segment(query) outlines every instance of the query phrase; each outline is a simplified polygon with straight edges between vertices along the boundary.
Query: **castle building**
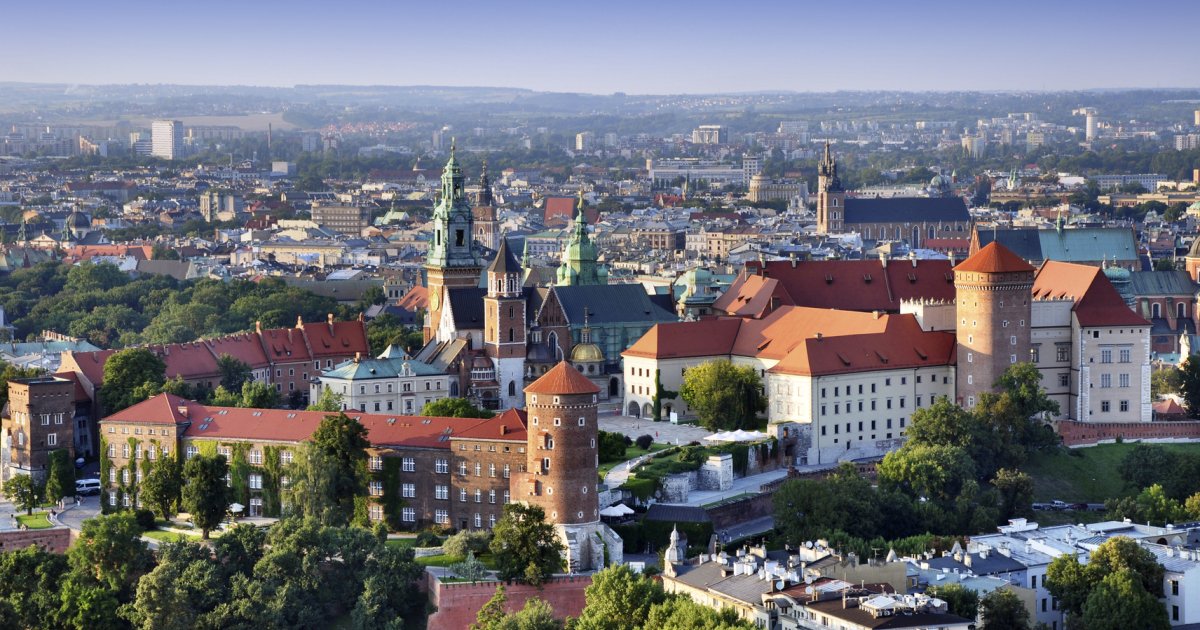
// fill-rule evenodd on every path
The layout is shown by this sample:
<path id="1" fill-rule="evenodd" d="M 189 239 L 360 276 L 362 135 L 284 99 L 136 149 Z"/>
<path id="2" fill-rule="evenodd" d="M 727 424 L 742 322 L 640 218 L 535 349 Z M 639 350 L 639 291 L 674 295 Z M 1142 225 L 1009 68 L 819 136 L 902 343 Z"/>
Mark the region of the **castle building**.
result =
<path id="1" fill-rule="evenodd" d="M 1035 269 L 1009 250 L 996 244 L 990 244 L 955 268 L 958 362 L 957 369 L 958 397 L 960 404 L 969 409 L 977 403 L 980 393 L 991 391 L 999 378 L 1011 365 L 1031 360 L 1032 296 Z"/>
<path id="2" fill-rule="evenodd" d="M 599 388 L 567 363 L 561 362 L 526 388 L 527 442 L 526 486 L 520 500 L 542 508 L 566 549 L 566 569 L 570 573 L 599 569 L 612 562 L 621 563 L 621 538 L 600 520 L 597 489 L 598 451 L 597 409 Z"/>
<path id="3" fill-rule="evenodd" d="M 74 456 L 75 405 L 74 401 L 75 383 L 69 379 L 53 376 L 40 377 L 13 380 L 8 382 L 9 400 L 2 420 L 3 448 L 0 454 L 3 460 L 2 478 L 6 480 L 17 474 L 29 475 L 40 482 L 44 481 L 48 471 L 50 452 L 66 448 L 73 463 Z"/>
<path id="4" fill-rule="evenodd" d="M 343 409 L 356 409 L 361 412 L 419 414 L 425 405 L 448 396 L 448 375 L 432 366 L 415 360 L 402 350 L 392 344 L 376 358 L 364 358 L 356 355 L 354 359 L 337 364 L 331 369 L 320 372 L 311 384 L 309 400 L 318 400 L 326 387 L 341 397 Z"/>
<path id="5" fill-rule="evenodd" d="M 817 215 L 817 230 L 819 234 L 858 232 L 865 241 L 907 241 L 911 248 L 922 247 L 926 239 L 967 238 L 971 228 L 971 219 L 964 200 L 954 194 L 949 178 L 937 175 L 930 184 L 928 197 L 871 198 L 848 195 L 838 175 L 838 167 L 827 142 L 823 159 L 818 168 Z"/>
<path id="6" fill-rule="evenodd" d="M 577 212 L 563 258 L 563 264 L 558 268 L 556 285 L 562 286 L 608 285 L 607 269 L 599 265 L 596 247 L 587 232 L 587 223 L 584 211 L 583 194 L 581 190 L 577 206 Z"/>
<path id="7" fill-rule="evenodd" d="M 434 228 L 427 256 L 425 268 L 428 291 L 428 311 L 424 335 L 427 342 L 434 337 L 434 332 L 448 311 L 448 290 L 455 288 L 478 288 L 482 265 L 473 248 L 473 213 L 465 197 L 465 181 L 452 144 L 451 155 L 441 178 L 441 194 L 433 213 Z"/>

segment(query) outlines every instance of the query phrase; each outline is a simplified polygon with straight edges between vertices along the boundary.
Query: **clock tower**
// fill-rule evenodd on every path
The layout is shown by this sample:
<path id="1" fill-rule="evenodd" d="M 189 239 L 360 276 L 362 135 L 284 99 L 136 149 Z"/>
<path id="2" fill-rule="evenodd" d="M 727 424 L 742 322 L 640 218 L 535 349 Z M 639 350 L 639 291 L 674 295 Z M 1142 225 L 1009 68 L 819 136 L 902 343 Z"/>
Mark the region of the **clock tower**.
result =
<path id="1" fill-rule="evenodd" d="M 456 147 L 452 141 L 451 155 L 442 173 L 440 196 L 433 213 L 433 228 L 425 268 L 428 293 L 428 307 L 424 328 L 424 340 L 427 342 L 434 337 L 448 302 L 447 289 L 478 287 L 483 266 L 473 250 L 473 214 L 465 193 L 465 179 L 456 159 Z"/>

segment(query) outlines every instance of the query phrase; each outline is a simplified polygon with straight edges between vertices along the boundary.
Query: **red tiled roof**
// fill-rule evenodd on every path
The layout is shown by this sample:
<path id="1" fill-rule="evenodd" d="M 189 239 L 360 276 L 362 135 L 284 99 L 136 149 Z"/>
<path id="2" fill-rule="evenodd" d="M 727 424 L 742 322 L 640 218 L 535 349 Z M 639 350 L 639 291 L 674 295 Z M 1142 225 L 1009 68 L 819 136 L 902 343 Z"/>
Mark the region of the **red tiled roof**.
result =
<path id="1" fill-rule="evenodd" d="M 268 360 L 277 362 L 308 361 L 312 358 L 304 339 L 304 331 L 295 328 L 263 330 L 261 334 L 262 341 Z"/>
<path id="2" fill-rule="evenodd" d="M 792 350 L 777 364 L 769 370 L 774 373 L 810 375 L 823 375 L 864 371 L 941 366 L 952 364 L 956 341 L 953 333 L 923 331 L 914 319 L 902 318 L 885 333 L 861 334 L 806 339 Z"/>
<path id="3" fill-rule="evenodd" d="M 427 288 L 421 285 L 414 285 L 407 293 L 398 300 L 397 306 L 411 312 L 415 312 L 419 309 L 427 309 L 428 305 L 428 292 Z"/>
<path id="4" fill-rule="evenodd" d="M 955 271 L 986 273 L 1034 272 L 1033 267 L 1010 250 L 997 242 L 993 241 L 955 267 Z"/>
<path id="5" fill-rule="evenodd" d="M 91 400 L 79 379 L 79 375 L 73 371 L 56 372 L 54 376 L 61 378 L 70 380 L 74 383 L 73 398 L 73 402 L 80 403 L 85 403 Z"/>
<path id="6" fill-rule="evenodd" d="M 566 361 L 562 361 L 524 389 L 525 393 L 552 394 L 594 394 L 601 390 Z"/>
<path id="7" fill-rule="evenodd" d="M 369 352 L 368 342 L 366 336 L 365 327 L 361 321 L 334 321 L 331 315 L 329 321 L 324 323 L 304 323 L 303 332 L 311 348 L 313 358 L 321 358 L 329 356 L 343 356 L 357 352 Z"/>
<path id="8" fill-rule="evenodd" d="M 778 297 L 780 303 L 793 304 L 794 301 L 781 286 L 777 279 L 756 275 L 740 274 L 733 283 L 714 303 L 714 310 L 733 316 L 744 317 L 762 317 L 769 311 L 772 304 L 772 297 Z"/>
<path id="9" fill-rule="evenodd" d="M 773 297 L 778 297 L 779 304 L 852 311 L 880 311 L 899 312 L 901 301 L 915 299 L 952 301 L 955 296 L 950 262 L 946 260 L 895 260 L 884 263 L 878 260 L 787 261 L 749 262 L 744 271 L 725 294 L 735 293 L 731 301 L 742 295 L 744 301 L 750 303 L 749 310 L 761 310 L 758 305 Z M 750 281 L 755 274 L 778 281 L 778 287 L 764 280 Z M 719 298 L 713 308 L 722 309 L 722 302 Z"/>
<path id="10" fill-rule="evenodd" d="M 522 442 L 527 441 L 527 421 L 525 411 L 511 408 L 500 414 L 464 430 L 455 433 L 451 438 L 455 439 L 498 440 Z"/>
<path id="11" fill-rule="evenodd" d="M 251 333 L 241 333 L 209 340 L 206 342 L 215 356 L 219 358 L 222 354 L 226 354 L 253 367 L 267 365 L 267 358 L 257 334 Z"/>
<path id="12" fill-rule="evenodd" d="M 660 323 L 655 325 L 626 350 L 621 355 L 628 356 L 664 359 L 688 357 L 729 355 L 732 351 L 734 341 L 743 322 L 741 318 L 720 318 L 685 322 Z"/>
<path id="13" fill-rule="evenodd" d="M 1165 400 L 1157 401 L 1152 404 L 1153 410 L 1156 414 L 1165 415 L 1186 415 L 1186 410 L 1173 399 L 1167 399 Z"/>
<path id="14" fill-rule="evenodd" d="M 189 424 L 183 433 L 185 437 L 258 441 L 297 442 L 308 439 L 329 412 L 239 408 L 208 406 L 169 394 L 161 394 L 104 418 L 101 422 L 121 422 L 155 424 Z M 402 446 L 450 449 L 450 437 L 493 422 L 498 433 L 500 415 L 491 419 L 409 416 L 363 413 L 346 410 L 346 415 L 357 420 L 367 429 L 369 442 L 374 446 Z M 524 426 L 512 434 L 515 441 L 524 441 Z"/>
<path id="15" fill-rule="evenodd" d="M 1087 327 L 1108 326 L 1149 326 L 1150 323 L 1131 309 L 1106 277 L 1101 269 L 1096 267 L 1055 261 L 1046 261 L 1037 272 L 1032 292 L 1034 299 L 1069 299 L 1074 301 L 1073 311 L 1081 326 Z"/>

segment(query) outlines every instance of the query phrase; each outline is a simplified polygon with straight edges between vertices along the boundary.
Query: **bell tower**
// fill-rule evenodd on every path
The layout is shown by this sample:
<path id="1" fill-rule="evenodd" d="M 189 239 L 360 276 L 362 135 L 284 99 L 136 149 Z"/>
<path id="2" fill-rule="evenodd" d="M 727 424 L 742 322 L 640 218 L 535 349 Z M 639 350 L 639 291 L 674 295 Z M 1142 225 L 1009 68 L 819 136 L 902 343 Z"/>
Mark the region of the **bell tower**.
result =
<path id="1" fill-rule="evenodd" d="M 478 287 L 482 266 L 473 249 L 473 213 L 465 195 L 465 179 L 456 158 L 456 147 L 452 141 L 451 155 L 442 173 L 440 197 L 433 211 L 433 228 L 425 268 L 428 293 L 428 308 L 424 328 L 424 339 L 426 343 L 436 335 L 447 301 L 446 289 L 462 287 Z"/>
<path id="2" fill-rule="evenodd" d="M 522 401 L 523 378 L 526 349 L 526 305 L 522 285 L 522 270 L 507 242 L 507 238 L 502 238 L 495 259 L 488 268 L 487 275 L 488 288 L 484 301 L 485 311 L 484 350 L 495 366 L 496 379 L 500 386 L 500 398 L 503 408 L 519 407 Z"/>
<path id="3" fill-rule="evenodd" d="M 817 231 L 821 234 L 842 232 L 844 228 L 845 208 L 845 192 L 837 172 L 838 166 L 831 153 L 830 144 L 826 141 L 823 159 L 818 168 Z"/>

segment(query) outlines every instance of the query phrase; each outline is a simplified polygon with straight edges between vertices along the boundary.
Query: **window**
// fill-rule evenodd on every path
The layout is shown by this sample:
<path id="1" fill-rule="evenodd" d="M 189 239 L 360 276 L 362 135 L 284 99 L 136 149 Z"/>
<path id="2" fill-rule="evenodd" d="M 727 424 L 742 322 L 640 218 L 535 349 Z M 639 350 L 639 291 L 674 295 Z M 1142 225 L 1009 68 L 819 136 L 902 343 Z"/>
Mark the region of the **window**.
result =
<path id="1" fill-rule="evenodd" d="M 448 460 L 444 459 L 436 459 L 435 462 L 435 472 L 444 474 L 449 472 Z"/>
<path id="2" fill-rule="evenodd" d="M 1119 349 L 1119 361 L 1122 363 L 1131 363 L 1131 350 L 1127 348 Z"/>
<path id="3" fill-rule="evenodd" d="M 122 445 L 122 457 L 128 459 L 130 455 L 130 447 L 128 443 Z"/>
<path id="4" fill-rule="evenodd" d="M 185 452 L 185 458 L 190 459 L 197 455 L 199 451 L 198 447 L 194 445 L 187 445 Z M 110 456 L 112 447 L 110 445 Z"/>
<path id="5" fill-rule="evenodd" d="M 404 522 L 415 522 L 415 508 L 402 508 L 401 520 Z"/>
<path id="6" fill-rule="evenodd" d="M 415 472 L 415 462 L 414 458 L 409 457 L 405 457 L 402 461 L 402 472 Z"/>
<path id="7" fill-rule="evenodd" d="M 474 513 L 474 527 L 478 528 L 482 527 L 482 521 L 480 513 Z M 512 331 L 510 330 L 510 336 Z"/>
<path id="8" fill-rule="evenodd" d="M 382 458 L 379 456 L 372 456 L 368 458 L 368 464 L 369 470 L 374 471 L 379 471 L 383 469 L 382 462 Z"/>
<path id="9" fill-rule="evenodd" d="M 1171 594 L 1173 596 L 1179 596 L 1179 580 L 1170 580 Z"/>
<path id="10" fill-rule="evenodd" d="M 117 492 L 111 489 L 108 493 L 108 505 L 115 507 L 117 504 Z"/>
<path id="11" fill-rule="evenodd" d="M 261 465 L 263 461 L 262 450 L 254 449 L 249 451 L 248 457 L 249 463 L 257 465 Z"/>
<path id="12" fill-rule="evenodd" d="M 489 514 L 488 523 L 488 527 L 490 528 L 494 528 L 496 523 L 496 517 L 494 514 L 490 515 Z"/>
<path id="13" fill-rule="evenodd" d="M 475 476 L 482 476 L 481 473 L 482 468 L 480 462 L 476 462 L 474 468 L 474 472 Z"/>
<path id="14" fill-rule="evenodd" d="M 1031 361 L 1036 363 L 1040 362 L 1040 348 L 1036 345 L 1031 348 Z"/>
<path id="15" fill-rule="evenodd" d="M 218 446 L 217 450 L 218 454 L 222 455 L 229 459 L 231 455 L 231 448 L 228 446 Z"/>
<path id="16" fill-rule="evenodd" d="M 1102 374 L 1100 381 L 1100 388 L 1111 388 L 1111 374 Z"/>
<path id="17" fill-rule="evenodd" d="M 474 500 L 477 504 L 482 502 L 482 494 L 480 489 L 476 489 L 474 492 Z"/>
<path id="18" fill-rule="evenodd" d="M 117 472 L 115 468 L 110 468 L 109 473 L 109 482 L 115 484 L 117 477 Z"/>
<path id="19" fill-rule="evenodd" d="M 1069 359 L 1069 345 L 1064 344 L 1056 345 L 1056 362 L 1067 362 Z"/>
<path id="20" fill-rule="evenodd" d="M 280 452 L 280 463 L 283 465 L 290 465 L 293 461 L 293 453 L 288 450 L 284 450 Z"/>
<path id="21" fill-rule="evenodd" d="M 435 485 L 435 499 L 444 500 L 449 500 L 449 490 L 448 486 L 444 485 Z"/>
<path id="22" fill-rule="evenodd" d="M 383 488 L 382 481 L 378 480 L 371 480 L 368 485 L 369 495 L 375 497 L 382 496 L 383 492 Z"/>
<path id="23" fill-rule="evenodd" d="M 491 504 L 495 504 L 496 502 L 496 491 L 494 490 L 490 490 L 489 493 L 489 503 Z"/>
<path id="24" fill-rule="evenodd" d="M 1110 410 L 1110 401 L 1102 401 L 1101 404 L 1101 411 L 1105 413 L 1109 412 Z"/>
<path id="25" fill-rule="evenodd" d="M 1059 387 L 1067 387 L 1069 384 L 1069 373 L 1061 373 L 1057 376 L 1059 376 Z"/>
<path id="26" fill-rule="evenodd" d="M 1129 408 L 1129 400 L 1121 400 L 1119 403 L 1119 408 L 1121 412 L 1128 412 Z"/>
<path id="27" fill-rule="evenodd" d="M 1119 375 L 1119 386 L 1123 388 L 1128 388 L 1130 385 L 1130 376 L 1127 372 Z"/>
<path id="28" fill-rule="evenodd" d="M 369 508 L 369 516 L 372 521 L 377 522 L 383 520 L 383 509 L 381 505 L 376 504 L 372 504 Z"/>
<path id="29" fill-rule="evenodd" d="M 415 498 L 415 484 L 411 483 L 404 483 L 401 487 L 401 496 L 404 498 Z"/>
<path id="30" fill-rule="evenodd" d="M 494 463 L 490 463 L 492 464 L 489 464 L 489 476 L 493 478 L 497 477 L 496 476 L 496 466 Z"/>
<path id="31" fill-rule="evenodd" d="M 510 465 L 508 464 L 504 464 L 503 466 L 503 470 L 502 474 L 503 478 L 508 479 L 510 476 Z"/>
<path id="32" fill-rule="evenodd" d="M 1112 363 L 1112 349 L 1101 349 L 1101 363 Z"/>
<path id="33" fill-rule="evenodd" d="M 434 519 L 435 523 L 442 524 L 448 524 L 449 522 L 448 514 L 447 510 L 440 509 L 435 511 L 435 515 Z"/>
<path id="34" fill-rule="evenodd" d="M 57 435 L 54 433 L 49 433 L 46 437 L 48 446 L 55 446 L 57 443 Z M 140 468 L 139 473 L 140 475 Z"/>
<path id="35" fill-rule="evenodd" d="M 503 493 L 503 504 L 507 504 L 506 505 L 510 503 L 510 491 L 508 490 L 504 490 Z"/>
<path id="36" fill-rule="evenodd" d="M 467 500 L 467 490 L 464 488 L 460 488 L 459 499 L 460 502 L 466 502 Z"/>
<path id="37" fill-rule="evenodd" d="M 260 474 L 254 473 L 256 474 L 249 474 L 248 481 L 250 489 L 261 490 L 263 486 L 263 476 Z"/>
<path id="38" fill-rule="evenodd" d="M 122 483 L 128 485 L 130 482 L 130 471 L 127 469 L 123 469 L 121 475 L 122 479 Z"/>

